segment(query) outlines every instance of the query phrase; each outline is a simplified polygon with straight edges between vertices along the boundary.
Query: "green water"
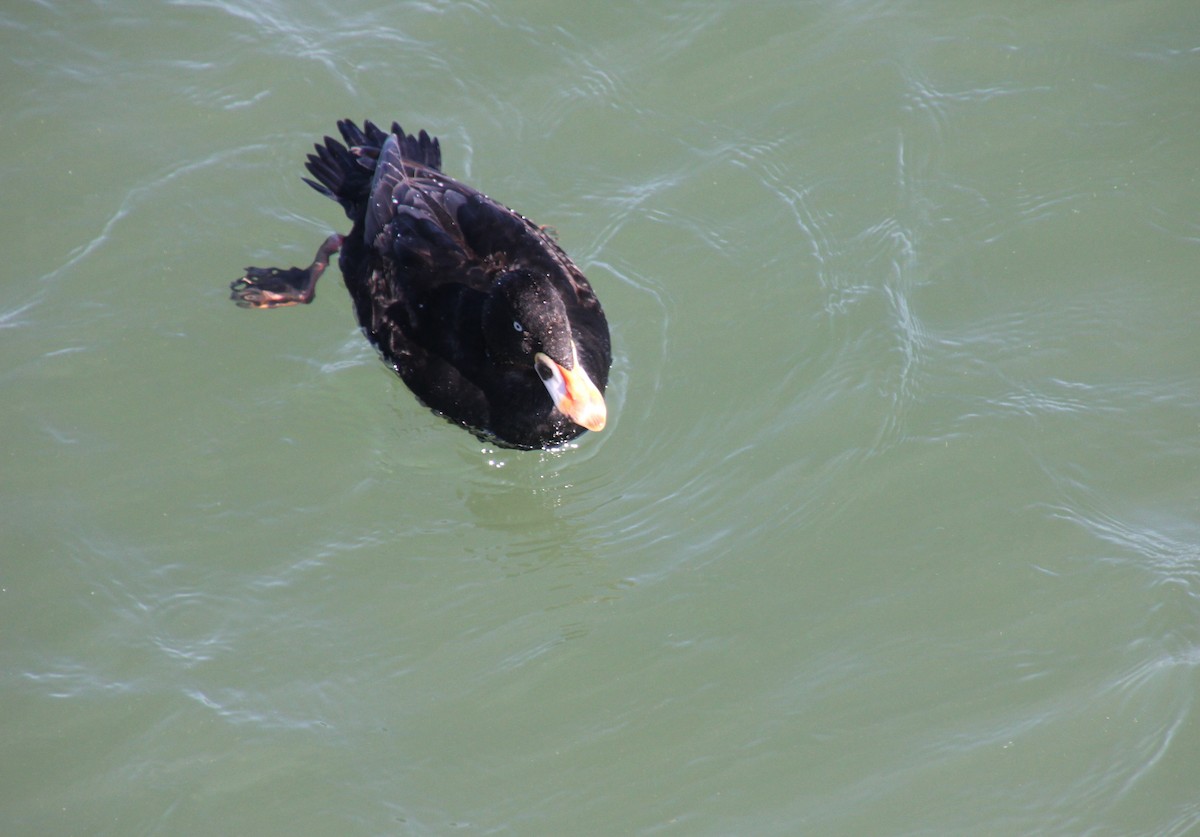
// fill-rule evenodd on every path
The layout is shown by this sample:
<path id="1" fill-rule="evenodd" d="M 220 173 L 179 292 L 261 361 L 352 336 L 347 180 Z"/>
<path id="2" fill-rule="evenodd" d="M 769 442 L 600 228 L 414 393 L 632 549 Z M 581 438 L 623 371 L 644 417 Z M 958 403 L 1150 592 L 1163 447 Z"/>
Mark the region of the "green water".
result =
<path id="1" fill-rule="evenodd" d="M 5 277 L 0 283 L 0 639 L 0 831 L 7 835 L 407 835 L 1188 834 L 1200 831 L 1200 329 L 1200 109 L 1200 6 L 1189 2 L 604 3 L 472 2 L 116 2 L 11 4 L 0 16 Z M 333 272 L 310 308 L 247 313 L 228 301 L 228 284 L 246 264 L 305 263 L 327 233 L 348 228 L 337 206 L 300 183 L 304 154 L 341 116 L 400 122 L 441 136 L 446 169 L 556 231 L 601 295 L 615 338 L 608 428 L 557 454 L 493 450 L 423 409 L 367 346 Z"/>

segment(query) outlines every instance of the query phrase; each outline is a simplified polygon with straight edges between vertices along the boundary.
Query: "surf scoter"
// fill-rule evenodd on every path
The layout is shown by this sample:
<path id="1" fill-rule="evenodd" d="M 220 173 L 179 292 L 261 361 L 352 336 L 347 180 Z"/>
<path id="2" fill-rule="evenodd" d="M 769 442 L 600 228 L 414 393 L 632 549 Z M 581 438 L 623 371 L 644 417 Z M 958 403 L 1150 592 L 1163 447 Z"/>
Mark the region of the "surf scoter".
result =
<path id="1" fill-rule="evenodd" d="M 304 182 L 341 204 L 353 225 L 348 235 L 333 234 L 322 244 L 308 269 L 247 268 L 245 275 L 231 283 L 232 298 L 241 307 L 266 309 L 312 302 L 317 280 L 340 248 L 340 266 L 362 329 L 384 358 L 425 405 L 484 439 L 504 446 L 526 449 L 557 447 L 587 430 L 600 431 L 606 424 L 605 390 L 611 364 L 611 343 L 606 317 L 587 279 L 544 228 L 441 171 L 440 143 L 425 132 L 409 136 L 394 122 L 388 132 L 367 121 L 361 127 L 346 119 L 337 124 L 345 144 L 326 136 L 305 166 L 315 179 Z"/>

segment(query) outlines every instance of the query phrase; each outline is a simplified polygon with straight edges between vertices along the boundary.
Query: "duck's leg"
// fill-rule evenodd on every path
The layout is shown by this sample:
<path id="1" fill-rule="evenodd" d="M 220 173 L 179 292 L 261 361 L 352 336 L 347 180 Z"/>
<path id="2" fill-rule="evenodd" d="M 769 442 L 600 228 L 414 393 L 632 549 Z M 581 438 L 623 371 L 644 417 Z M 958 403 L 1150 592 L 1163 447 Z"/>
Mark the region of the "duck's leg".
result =
<path id="1" fill-rule="evenodd" d="M 294 267 L 289 269 L 247 267 L 244 276 L 231 283 L 231 297 L 240 307 L 265 309 L 311 303 L 315 296 L 315 284 L 327 267 L 331 256 L 342 246 L 343 236 L 336 233 L 329 236 L 318 250 L 311 265 L 304 269 Z"/>

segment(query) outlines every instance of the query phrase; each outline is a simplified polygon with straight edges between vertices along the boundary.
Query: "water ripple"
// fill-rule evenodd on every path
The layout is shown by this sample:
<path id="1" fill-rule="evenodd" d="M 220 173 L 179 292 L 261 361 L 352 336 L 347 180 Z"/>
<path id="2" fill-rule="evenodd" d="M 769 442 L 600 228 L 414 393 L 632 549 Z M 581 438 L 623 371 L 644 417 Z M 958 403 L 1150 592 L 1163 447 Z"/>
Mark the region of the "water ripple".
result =
<path id="1" fill-rule="evenodd" d="M 1118 548 L 1122 557 L 1113 556 L 1110 560 L 1119 561 L 1133 560 L 1137 566 L 1154 572 L 1158 584 L 1180 584 L 1190 598 L 1200 601 L 1200 531 L 1191 521 L 1176 521 L 1171 528 L 1181 528 L 1179 534 L 1168 531 L 1161 525 L 1156 526 L 1143 519 L 1132 521 L 1110 512 L 1078 504 L 1050 506 L 1047 511 L 1051 517 L 1077 525 L 1100 540 Z"/>

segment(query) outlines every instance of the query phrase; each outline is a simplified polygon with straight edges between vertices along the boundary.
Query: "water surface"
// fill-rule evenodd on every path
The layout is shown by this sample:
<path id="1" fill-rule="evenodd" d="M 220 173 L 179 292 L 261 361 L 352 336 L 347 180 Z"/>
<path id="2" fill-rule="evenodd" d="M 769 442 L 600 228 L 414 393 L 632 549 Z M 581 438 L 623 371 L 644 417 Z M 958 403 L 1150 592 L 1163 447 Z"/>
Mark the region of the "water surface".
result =
<path id="1" fill-rule="evenodd" d="M 6 430 L 2 491 L 0 820 L 5 834 L 1179 834 L 1198 828 L 1200 609 L 1200 339 L 1197 312 L 1200 9 L 1188 2 L 611 3 L 578 8 L 538 2 L 116 2 L 28 3 L 2 13 L 6 281 L 0 282 L 0 418 Z M 308 148 L 344 116 L 424 127 L 442 138 L 446 169 L 556 230 L 604 300 L 615 338 L 609 428 L 557 453 L 491 449 L 424 410 L 365 344 L 335 275 L 307 308 L 247 313 L 229 303 L 227 286 L 245 264 L 302 263 L 344 216 L 299 181 Z"/>

